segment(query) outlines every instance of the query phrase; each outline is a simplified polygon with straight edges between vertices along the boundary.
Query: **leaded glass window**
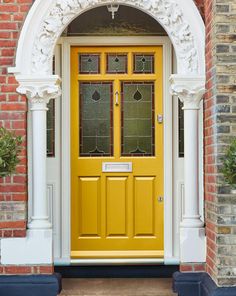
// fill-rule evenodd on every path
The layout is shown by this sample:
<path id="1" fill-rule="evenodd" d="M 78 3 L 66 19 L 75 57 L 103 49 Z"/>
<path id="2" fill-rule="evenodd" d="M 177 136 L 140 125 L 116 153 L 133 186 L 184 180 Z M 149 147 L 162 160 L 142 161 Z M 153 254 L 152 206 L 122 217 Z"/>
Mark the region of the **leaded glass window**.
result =
<path id="1" fill-rule="evenodd" d="M 55 157 L 55 100 L 53 99 L 52 98 L 48 104 L 47 119 L 47 157 Z M 55 73 L 55 56 L 53 56 L 52 71 L 54 75 Z"/>
<path id="2" fill-rule="evenodd" d="M 107 54 L 107 62 L 106 60 L 107 66 L 107 71 L 105 72 L 110 73 L 116 74 L 121 73 L 127 73 L 127 54 L 115 54 L 111 53 L 113 54 Z"/>
<path id="3" fill-rule="evenodd" d="M 53 99 L 51 99 L 48 105 L 47 118 L 47 157 L 54 157 L 55 155 L 55 100 Z"/>
<path id="4" fill-rule="evenodd" d="M 82 74 L 99 74 L 100 72 L 100 55 L 98 54 L 79 54 L 79 73 Z"/>
<path id="5" fill-rule="evenodd" d="M 184 115 L 183 104 L 179 99 L 178 106 L 178 130 L 179 148 L 179 158 L 184 157 Z"/>
<path id="6" fill-rule="evenodd" d="M 133 68 L 134 73 L 139 73 L 150 74 L 154 73 L 154 54 L 134 54 L 134 70 Z"/>
<path id="7" fill-rule="evenodd" d="M 122 82 L 121 92 L 122 104 L 122 108 L 121 131 L 122 133 L 121 138 L 122 156 L 151 156 L 155 155 L 155 137 L 154 116 L 155 112 L 154 99 L 154 82 Z"/>
<path id="8" fill-rule="evenodd" d="M 81 82 L 79 88 L 80 86 L 80 156 L 113 156 L 113 110 L 112 108 L 113 86 L 112 82 Z"/>

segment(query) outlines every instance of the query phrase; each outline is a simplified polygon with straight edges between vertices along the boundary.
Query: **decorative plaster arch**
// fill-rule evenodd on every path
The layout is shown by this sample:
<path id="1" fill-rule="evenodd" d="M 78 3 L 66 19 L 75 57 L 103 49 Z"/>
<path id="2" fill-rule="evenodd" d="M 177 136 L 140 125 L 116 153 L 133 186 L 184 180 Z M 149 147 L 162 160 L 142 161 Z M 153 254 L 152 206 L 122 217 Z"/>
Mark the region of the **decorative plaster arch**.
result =
<path id="1" fill-rule="evenodd" d="M 141 10 L 153 17 L 163 26 L 170 38 L 175 49 L 177 60 L 177 74 L 170 77 L 171 92 L 180 98 L 184 105 L 185 121 L 184 125 L 185 133 L 185 175 L 184 179 L 185 187 L 185 213 L 180 228 L 180 262 L 205 262 L 206 256 L 206 244 L 204 224 L 200 218 L 198 204 L 198 116 L 199 103 L 205 90 L 205 32 L 203 22 L 193 0 L 49 0 L 36 0 L 30 10 L 23 27 L 18 44 L 15 67 L 8 69 L 10 73 L 14 73 L 19 84 L 18 92 L 28 97 L 32 128 L 32 205 L 33 209 L 31 219 L 28 225 L 27 237 L 19 239 L 6 239 L 1 242 L 1 259 L 3 264 L 49 264 L 53 263 L 52 246 L 52 232 L 47 209 L 46 164 L 46 120 L 47 104 L 50 99 L 60 96 L 59 76 L 52 74 L 52 58 L 55 46 L 60 35 L 72 20 L 87 10 L 97 7 L 114 3 L 130 6 Z M 172 256 L 167 249 L 166 257 Z M 16 256 L 15 250 L 17 245 L 18 251 Z M 44 248 L 37 248 L 38 244 Z M 170 215 L 172 215 L 171 209 L 169 209 Z"/>
<path id="2" fill-rule="evenodd" d="M 148 14 L 158 21 L 166 31 L 173 43 L 176 53 L 178 65 L 178 74 L 204 75 L 205 69 L 204 57 L 205 43 L 204 25 L 201 17 L 193 0 L 55 0 L 51 1 L 45 0 L 36 0 L 27 17 L 20 36 L 17 52 L 16 61 L 16 67 L 9 70 L 20 75 L 33 75 L 42 76 L 51 74 L 51 69 L 53 52 L 56 42 L 63 31 L 74 18 L 86 11 L 96 7 L 113 3 L 117 3 L 130 6 L 141 10 Z"/>

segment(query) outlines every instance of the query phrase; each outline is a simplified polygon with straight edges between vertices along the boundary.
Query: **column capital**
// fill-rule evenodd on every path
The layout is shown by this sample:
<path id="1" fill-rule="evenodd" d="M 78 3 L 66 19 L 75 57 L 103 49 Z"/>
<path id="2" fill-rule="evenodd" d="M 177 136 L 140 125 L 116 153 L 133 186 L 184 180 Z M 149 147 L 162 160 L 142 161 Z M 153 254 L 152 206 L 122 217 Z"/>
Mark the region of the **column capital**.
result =
<path id="1" fill-rule="evenodd" d="M 30 110 L 46 110 L 46 106 L 48 102 L 49 104 L 50 99 L 53 99 L 58 97 L 61 95 L 60 80 L 59 76 L 55 75 L 51 75 L 49 76 L 41 77 L 29 76 L 16 76 L 16 80 L 19 82 L 19 86 L 17 89 L 18 93 L 26 95 L 29 101 L 30 105 Z"/>
<path id="2" fill-rule="evenodd" d="M 178 96 L 180 100 L 180 101 L 184 103 L 184 105 L 183 109 L 188 109 L 190 110 L 199 109 L 199 105 L 202 98 L 205 92 L 205 76 L 192 76 L 180 75 L 174 74 L 176 75 L 171 75 L 170 81 L 171 87 L 171 91 L 172 95 Z"/>

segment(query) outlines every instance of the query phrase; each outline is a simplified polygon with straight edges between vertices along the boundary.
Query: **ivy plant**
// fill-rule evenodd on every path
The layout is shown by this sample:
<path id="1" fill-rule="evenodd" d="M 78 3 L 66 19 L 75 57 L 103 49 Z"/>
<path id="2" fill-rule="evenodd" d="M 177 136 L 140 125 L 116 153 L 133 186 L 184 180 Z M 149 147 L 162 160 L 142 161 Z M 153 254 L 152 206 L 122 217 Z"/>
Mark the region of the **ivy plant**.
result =
<path id="1" fill-rule="evenodd" d="M 0 177 L 3 177 L 8 176 L 15 172 L 16 166 L 19 162 L 19 154 L 22 148 L 21 146 L 22 142 L 22 138 L 21 136 L 17 136 L 12 132 L 9 131 L 2 127 L 0 129 Z"/>
<path id="2" fill-rule="evenodd" d="M 223 165 L 222 172 L 224 176 L 225 180 L 225 182 L 231 186 L 233 188 L 231 189 L 236 189 L 236 139 L 234 139 L 227 150 L 223 161 Z"/>

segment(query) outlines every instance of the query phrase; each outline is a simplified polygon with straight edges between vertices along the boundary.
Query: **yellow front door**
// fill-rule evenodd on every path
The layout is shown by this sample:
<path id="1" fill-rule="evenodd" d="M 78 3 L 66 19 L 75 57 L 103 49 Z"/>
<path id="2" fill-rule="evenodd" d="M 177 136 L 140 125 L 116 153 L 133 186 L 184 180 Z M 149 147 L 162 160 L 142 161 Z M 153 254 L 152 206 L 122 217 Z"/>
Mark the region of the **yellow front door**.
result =
<path id="1" fill-rule="evenodd" d="M 163 160 L 162 87 L 163 82 L 162 47 L 72 47 L 71 52 L 71 258 L 163 258 Z"/>

